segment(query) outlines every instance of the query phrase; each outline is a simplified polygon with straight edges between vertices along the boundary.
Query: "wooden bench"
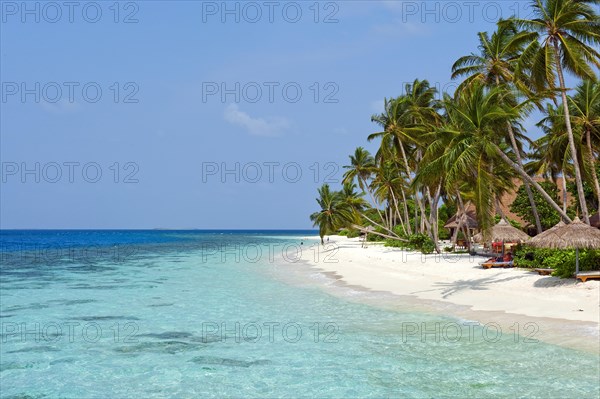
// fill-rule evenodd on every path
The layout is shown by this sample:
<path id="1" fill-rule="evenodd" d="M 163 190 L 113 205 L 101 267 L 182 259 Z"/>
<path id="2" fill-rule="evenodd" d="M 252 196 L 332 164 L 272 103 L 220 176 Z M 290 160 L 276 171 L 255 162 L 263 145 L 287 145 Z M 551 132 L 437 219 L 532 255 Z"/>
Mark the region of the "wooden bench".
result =
<path id="1" fill-rule="evenodd" d="M 537 268 L 533 271 L 536 272 L 540 275 L 551 275 L 554 269 L 550 268 Z"/>
<path id="2" fill-rule="evenodd" d="M 588 272 L 582 272 L 578 273 L 575 277 L 576 279 L 580 279 L 582 282 L 586 282 L 587 279 L 600 279 L 600 271 L 590 271 Z"/>

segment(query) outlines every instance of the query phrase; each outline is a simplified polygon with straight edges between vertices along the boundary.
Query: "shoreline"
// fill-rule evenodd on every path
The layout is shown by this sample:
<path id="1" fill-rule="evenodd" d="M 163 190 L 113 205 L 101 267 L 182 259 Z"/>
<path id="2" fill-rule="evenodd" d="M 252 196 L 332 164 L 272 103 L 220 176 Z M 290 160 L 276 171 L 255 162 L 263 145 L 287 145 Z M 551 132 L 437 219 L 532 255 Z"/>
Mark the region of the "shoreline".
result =
<path id="1" fill-rule="evenodd" d="M 587 352 L 599 353 L 600 349 L 600 281 L 589 280 L 585 283 L 548 276 L 541 276 L 526 269 L 484 269 L 478 264 L 486 258 L 460 254 L 426 255 L 383 246 L 377 243 L 368 243 L 368 248 L 362 248 L 358 238 L 349 239 L 342 236 L 330 236 L 329 246 L 319 246 L 319 256 L 315 256 L 313 251 L 308 251 L 308 256 L 302 256 L 301 262 L 312 272 L 317 272 L 322 278 L 311 281 L 333 295 L 368 303 L 373 306 L 399 310 L 413 310 L 478 322 L 482 324 L 497 323 L 505 333 L 517 331 L 525 337 L 530 336 L 541 341 Z"/>

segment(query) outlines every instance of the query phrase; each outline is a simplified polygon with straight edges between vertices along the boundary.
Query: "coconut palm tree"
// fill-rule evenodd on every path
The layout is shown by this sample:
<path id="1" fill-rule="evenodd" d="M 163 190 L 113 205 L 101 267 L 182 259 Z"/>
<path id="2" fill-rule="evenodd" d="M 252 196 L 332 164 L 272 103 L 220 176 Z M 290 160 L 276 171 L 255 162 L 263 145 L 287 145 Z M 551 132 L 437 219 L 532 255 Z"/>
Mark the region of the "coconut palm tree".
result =
<path id="1" fill-rule="evenodd" d="M 407 224 L 401 215 L 399 209 L 399 201 L 398 199 L 399 193 L 405 183 L 403 176 L 399 172 L 397 165 L 392 161 L 385 161 L 380 164 L 372 184 L 375 196 L 381 201 L 387 202 L 390 215 L 388 215 L 388 226 L 391 230 L 395 225 L 394 220 L 398 220 L 402 227 L 404 234 L 408 234 L 406 227 Z"/>
<path id="2" fill-rule="evenodd" d="M 322 210 L 310 214 L 310 219 L 313 223 L 313 226 L 318 226 L 321 243 L 324 244 L 324 235 L 334 233 L 337 229 L 348 226 L 356 220 L 351 207 L 345 202 L 343 197 L 339 192 L 331 191 L 328 184 L 325 184 L 318 189 L 319 196 L 316 200 Z"/>
<path id="3" fill-rule="evenodd" d="M 530 19 L 513 18 L 510 23 L 515 23 L 517 27 L 522 28 L 534 34 L 531 44 L 527 46 L 522 55 L 523 60 L 531 61 L 531 78 L 536 87 L 553 89 L 557 88 L 560 93 L 565 114 L 565 122 L 573 164 L 580 206 L 585 223 L 589 224 L 589 217 L 583 189 L 583 183 L 572 126 L 564 76 L 564 71 L 568 71 L 579 77 L 592 80 L 597 78 L 592 66 L 600 67 L 600 53 L 596 50 L 600 42 L 600 19 L 591 4 L 598 3 L 598 0 L 534 0 L 531 5 L 534 18 Z M 555 84 L 558 77 L 558 88 Z"/>
<path id="4" fill-rule="evenodd" d="M 586 80 L 576 87 L 576 92 L 569 100 L 570 107 L 573 109 L 572 121 L 576 129 L 581 129 L 583 138 L 585 142 L 585 169 L 591 178 L 593 188 L 596 195 L 597 203 L 600 204 L 600 186 L 596 169 L 598 162 L 598 154 L 600 151 L 600 83 Z"/>
<path id="5" fill-rule="evenodd" d="M 373 203 L 374 208 L 376 209 L 382 221 L 384 220 L 383 215 L 382 215 L 377 202 L 370 188 L 368 181 L 373 174 L 376 167 L 375 161 L 370 152 L 362 147 L 356 147 L 354 154 L 349 156 L 350 160 L 350 164 L 342 167 L 348 170 L 344 173 L 342 182 L 343 184 L 350 183 L 357 179 L 358 185 L 363 192 L 367 192 Z"/>
<path id="6" fill-rule="evenodd" d="M 531 96 L 528 83 L 515 78 L 519 64 L 520 56 L 526 44 L 531 41 L 530 33 L 517 30 L 514 24 L 509 22 L 497 24 L 497 30 L 491 36 L 486 32 L 479 32 L 479 54 L 472 53 L 457 60 L 452 67 L 452 78 L 466 77 L 457 90 L 461 90 L 466 86 L 475 81 L 480 82 L 488 86 L 510 85 L 519 88 L 523 92 Z M 507 131 L 514 154 L 518 165 L 523 167 L 522 152 L 518 143 L 511 123 L 507 123 Z M 538 233 L 542 233 L 542 226 L 530 185 L 525 180 L 524 185 L 529 199 Z"/>
<path id="7" fill-rule="evenodd" d="M 354 154 L 349 156 L 350 160 L 350 165 L 343 166 L 343 168 L 348 169 L 343 178 L 343 184 L 354 181 L 356 179 L 361 190 L 366 191 L 368 187 L 367 181 L 371 176 L 375 167 L 375 162 L 369 151 L 361 147 L 356 147 Z"/>
<path id="8" fill-rule="evenodd" d="M 486 88 L 482 83 L 474 82 L 451 99 L 447 96 L 444 103 L 447 113 L 448 123 L 439 130 L 436 138 L 428 148 L 423 160 L 424 165 L 420 172 L 424 180 L 441 173 L 445 173 L 447 190 L 456 192 L 461 183 L 468 182 L 474 193 L 473 201 L 477 209 L 478 223 L 486 235 L 493 223 L 495 199 L 503 187 L 509 187 L 510 183 L 499 179 L 495 173 L 496 167 L 505 163 L 516 171 L 544 196 L 547 201 L 564 217 L 569 218 L 543 189 L 511 158 L 514 154 L 507 154 L 509 149 L 501 132 L 505 130 L 506 124 L 519 118 L 519 114 L 511 107 L 506 105 L 507 101 L 502 97 L 507 94 L 503 87 Z"/>
<path id="9" fill-rule="evenodd" d="M 357 219 L 360 218 L 360 213 L 369 207 L 368 203 L 363 197 L 364 193 L 359 193 L 355 191 L 356 187 L 356 184 L 350 182 L 343 184 L 340 194 L 340 200 L 350 208 L 355 215 Z"/>
<path id="10" fill-rule="evenodd" d="M 562 106 L 555 107 L 551 104 L 547 104 L 545 111 L 546 115 L 537 125 L 545 134 L 534 142 L 532 147 L 534 151 L 528 156 L 533 160 L 526 165 L 526 169 L 533 175 L 540 175 L 551 179 L 556 185 L 559 176 L 562 176 L 562 208 L 565 213 L 567 210 L 567 188 L 566 183 L 567 177 L 574 175 L 572 164 L 570 163 L 569 146 L 564 120 L 564 114 Z"/>
<path id="11" fill-rule="evenodd" d="M 427 134 L 439 124 L 440 116 L 437 112 L 437 108 L 435 99 L 436 89 L 430 86 L 429 81 L 417 79 L 405 85 L 405 93 L 395 99 L 385 102 L 385 112 L 380 115 L 374 115 L 371 120 L 382 126 L 384 131 L 372 134 L 368 137 L 368 141 L 381 137 L 380 149 L 377 156 L 392 158 L 395 153 L 401 156 L 399 160 L 406 174 L 407 178 L 411 179 L 418 170 L 421 157 L 427 145 Z M 420 187 L 413 185 L 414 191 L 414 199 L 416 203 L 428 230 L 431 230 L 431 225 L 425 216 L 426 212 L 424 201 L 425 196 L 420 194 Z M 418 230 L 417 225 L 414 230 Z"/>
<path id="12" fill-rule="evenodd" d="M 525 92 L 529 92 L 529 86 L 526 81 L 516 79 L 515 75 L 519 66 L 520 56 L 525 47 L 531 40 L 531 34 L 523 31 L 518 31 L 513 23 L 509 21 L 500 21 L 497 26 L 497 30 L 490 36 L 488 32 L 479 32 L 479 54 L 473 53 L 459 58 L 452 66 L 452 79 L 465 77 L 464 81 L 458 86 L 457 91 L 461 90 L 473 81 L 478 81 L 488 86 L 512 83 L 517 85 Z"/>
<path id="13" fill-rule="evenodd" d="M 446 189 L 455 193 L 462 182 L 468 182 L 475 194 L 474 199 L 479 225 L 486 234 L 493 224 L 494 206 L 494 185 L 495 177 L 491 168 L 494 158 L 498 158 L 490 146 L 499 137 L 498 133 L 510 117 L 499 101 L 500 91 L 493 88 L 490 95 L 481 82 L 474 82 L 458 93 L 455 98 L 446 97 L 444 104 L 448 121 L 439 131 L 436 138 L 426 151 L 420 173 L 420 179 L 427 180 L 441 173 L 446 173 Z"/>
<path id="14" fill-rule="evenodd" d="M 415 143 L 413 137 L 420 128 L 410 127 L 403 120 L 407 111 L 407 103 L 402 96 L 394 99 L 384 99 L 384 113 L 371 116 L 371 121 L 376 123 L 382 127 L 383 131 L 371 134 L 366 138 L 370 141 L 377 139 L 381 139 L 375 158 L 376 163 L 381 165 L 387 162 L 393 162 L 397 167 L 398 173 L 400 164 L 404 171 L 411 170 L 408 166 L 409 159 L 408 156 L 410 149 Z M 403 227 L 407 234 L 412 234 L 412 229 L 410 224 L 405 189 L 400 185 L 400 194 L 402 198 L 402 204 L 405 223 Z M 407 174 L 405 178 L 410 179 L 410 174 Z"/>

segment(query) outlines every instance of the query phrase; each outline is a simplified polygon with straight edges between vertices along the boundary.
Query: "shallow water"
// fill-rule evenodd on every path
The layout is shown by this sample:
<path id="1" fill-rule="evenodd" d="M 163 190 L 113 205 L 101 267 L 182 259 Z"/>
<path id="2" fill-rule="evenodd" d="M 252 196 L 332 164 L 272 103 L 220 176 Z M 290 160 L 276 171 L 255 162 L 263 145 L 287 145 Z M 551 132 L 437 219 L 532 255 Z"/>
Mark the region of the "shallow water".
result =
<path id="1" fill-rule="evenodd" d="M 183 231 L 115 232 L 1 232 L 0 321 L 2 328 L 0 355 L 0 397 L 58 397 L 81 398 L 106 397 L 407 397 L 544 397 L 597 398 L 600 393 L 598 378 L 600 371 L 599 356 L 530 340 L 507 330 L 499 334 L 493 325 L 484 328 L 463 320 L 415 312 L 412 307 L 393 311 L 335 297 L 310 284 L 293 284 L 274 277 L 278 267 L 274 256 L 286 247 L 297 248 L 299 237 L 309 237 L 312 232 L 215 232 Z"/>

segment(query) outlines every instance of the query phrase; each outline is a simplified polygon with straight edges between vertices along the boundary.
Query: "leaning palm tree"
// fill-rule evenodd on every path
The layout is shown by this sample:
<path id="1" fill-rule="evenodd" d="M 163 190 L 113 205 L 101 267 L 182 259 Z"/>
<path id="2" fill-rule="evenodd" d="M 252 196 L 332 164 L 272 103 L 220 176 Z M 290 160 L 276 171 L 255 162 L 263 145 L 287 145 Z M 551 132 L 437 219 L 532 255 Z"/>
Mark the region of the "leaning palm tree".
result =
<path id="1" fill-rule="evenodd" d="M 388 100 L 384 98 L 384 113 L 373 115 L 370 120 L 376 123 L 384 129 L 380 132 L 370 134 L 367 139 L 371 141 L 376 139 L 380 139 L 379 147 L 375 157 L 376 162 L 381 165 L 387 162 L 393 162 L 402 168 L 406 172 L 407 180 L 411 178 L 409 163 L 409 155 L 413 146 L 416 145 L 415 138 L 422 127 L 416 127 L 407 122 L 408 104 L 404 95 L 400 97 Z M 408 209 L 406 201 L 406 193 L 402 187 L 400 193 L 403 199 L 402 203 L 405 221 L 409 221 Z M 407 234 L 412 234 L 410 223 L 406 223 L 404 227 Z M 420 201 L 416 192 L 415 195 L 415 201 Z"/>
<path id="2" fill-rule="evenodd" d="M 416 79 L 411 83 L 406 84 L 404 94 L 395 99 L 385 102 L 385 112 L 380 115 L 374 115 L 371 120 L 382 126 L 384 131 L 372 134 L 368 138 L 369 142 L 376 138 L 381 138 L 380 149 L 377 157 L 390 159 L 389 154 L 396 154 L 400 156 L 399 163 L 403 168 L 408 179 L 412 179 L 413 175 L 417 173 L 424 150 L 428 146 L 427 137 L 429 132 L 433 130 L 439 123 L 440 116 L 437 112 L 437 102 L 435 101 L 436 89 L 430 86 L 429 81 Z M 426 197 L 420 191 L 420 187 L 413 185 L 414 191 L 414 199 L 420 212 L 427 229 L 431 231 L 431 225 L 425 216 L 426 210 L 424 202 Z M 415 217 L 415 225 L 417 222 L 417 217 Z M 416 225 L 414 230 L 419 230 Z"/>
<path id="3" fill-rule="evenodd" d="M 480 82 L 489 87 L 493 86 L 508 85 L 513 86 L 531 97 L 528 83 L 515 78 L 519 62 L 520 56 L 526 44 L 531 40 L 528 32 L 518 31 L 513 23 L 498 23 L 497 30 L 491 36 L 486 32 L 479 32 L 479 54 L 472 53 L 457 60 L 452 67 L 452 78 L 466 77 L 457 90 L 461 90 L 466 86 L 475 81 Z M 522 152 L 511 123 L 507 123 L 507 131 L 514 154 L 518 165 L 523 167 Z M 529 182 L 524 181 L 524 186 L 529 199 L 538 233 L 542 232 L 541 223 Z"/>
<path id="4" fill-rule="evenodd" d="M 539 175 L 552 180 L 556 185 L 559 176 L 562 176 L 562 208 L 565 213 L 567 210 L 567 188 L 566 183 L 567 177 L 574 175 L 572 164 L 570 162 L 569 145 L 565 127 L 563 107 L 561 106 L 555 107 L 551 104 L 547 104 L 545 111 L 546 116 L 536 125 L 541 129 L 544 135 L 534 142 L 532 146 L 533 152 L 528 156 L 532 159 L 526 166 L 527 171 L 535 175 Z"/>
<path id="5" fill-rule="evenodd" d="M 532 5 L 533 19 L 525 19 L 513 18 L 510 23 L 515 23 L 517 27 L 522 28 L 533 33 L 533 39 L 530 45 L 523 51 L 522 60 L 532 60 L 531 69 L 531 77 L 536 87 L 541 88 L 559 89 L 565 114 L 565 122 L 573 164 L 578 195 L 580 206 L 585 223 L 589 224 L 589 217 L 583 189 L 582 175 L 578 159 L 572 126 L 564 76 L 564 71 L 568 71 L 579 77 L 596 81 L 597 78 L 592 66 L 600 67 L 600 53 L 596 50 L 600 42 L 600 19 L 591 4 L 596 4 L 599 0 L 533 0 Z M 556 78 L 558 78 L 558 87 L 556 87 Z"/>
<path id="6" fill-rule="evenodd" d="M 481 82 L 474 82 L 458 93 L 454 99 L 447 96 L 444 103 L 448 121 L 438 132 L 436 138 L 426 151 L 417 181 L 428 181 L 443 172 L 446 176 L 445 187 L 448 192 L 454 192 L 460 197 L 457 187 L 466 182 L 473 191 L 479 225 L 485 235 L 493 225 L 494 205 L 494 187 L 496 180 L 492 168 L 494 162 L 499 162 L 492 147 L 499 136 L 500 131 L 512 117 L 502 105 L 499 89 L 494 88 L 488 91 Z"/>
<path id="7" fill-rule="evenodd" d="M 314 226 L 319 226 L 319 235 L 321 239 L 321 243 L 324 244 L 324 235 L 334 233 L 337 229 L 348 226 L 356 221 L 351 208 L 343 199 L 342 195 L 338 192 L 332 192 L 328 184 L 325 184 L 318 189 L 319 196 L 316 200 L 319 205 L 321 210 L 310 215 L 310 219 Z"/>
<path id="8" fill-rule="evenodd" d="M 582 130 L 582 136 L 585 142 L 585 169 L 587 173 L 591 178 L 593 188 L 596 195 L 597 203 L 600 204 L 600 185 L 596 171 L 600 149 L 600 83 L 589 80 L 585 80 L 576 88 L 576 92 L 569 100 L 570 107 L 573 109 L 572 121 L 575 128 Z"/>
<path id="9" fill-rule="evenodd" d="M 504 163 L 517 172 L 534 187 L 565 220 L 570 221 L 568 217 L 536 181 L 532 179 L 511 157 L 508 146 L 500 133 L 505 129 L 507 122 L 518 120 L 519 114 L 511 107 L 507 106 L 507 101 L 502 97 L 507 94 L 502 87 L 485 88 L 483 84 L 475 82 L 456 95 L 454 99 L 446 98 L 445 103 L 448 121 L 439 131 L 436 138 L 427 150 L 423 161 L 424 165 L 417 180 L 426 180 L 443 172 L 446 176 L 445 187 L 448 192 L 456 192 L 462 183 L 467 183 L 474 194 L 473 201 L 477 209 L 478 222 L 486 236 L 493 224 L 495 197 L 506 187 L 510 186 L 510 182 L 500 181 L 494 172 L 495 165 L 500 165 Z"/>

